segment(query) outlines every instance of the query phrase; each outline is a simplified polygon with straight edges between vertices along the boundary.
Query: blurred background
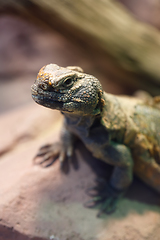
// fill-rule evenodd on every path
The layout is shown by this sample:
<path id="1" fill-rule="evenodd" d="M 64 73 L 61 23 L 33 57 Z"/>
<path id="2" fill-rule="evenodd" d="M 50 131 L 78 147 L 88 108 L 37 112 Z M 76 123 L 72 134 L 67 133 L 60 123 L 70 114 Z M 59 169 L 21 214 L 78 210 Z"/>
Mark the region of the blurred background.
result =
<path id="1" fill-rule="evenodd" d="M 30 87 L 34 81 L 39 70 L 42 66 L 51 63 L 55 63 L 62 66 L 77 65 L 83 68 L 85 72 L 95 75 L 101 82 L 106 92 L 117 94 L 131 94 L 138 89 L 142 89 L 147 91 L 154 95 L 160 95 L 160 1 L 156 0 L 119 0 L 115 1 L 107 0 L 81 0 L 77 1 L 67 0 L 60 1 L 56 0 L 0 0 L 0 114 L 23 105 L 33 102 L 30 92 Z"/>

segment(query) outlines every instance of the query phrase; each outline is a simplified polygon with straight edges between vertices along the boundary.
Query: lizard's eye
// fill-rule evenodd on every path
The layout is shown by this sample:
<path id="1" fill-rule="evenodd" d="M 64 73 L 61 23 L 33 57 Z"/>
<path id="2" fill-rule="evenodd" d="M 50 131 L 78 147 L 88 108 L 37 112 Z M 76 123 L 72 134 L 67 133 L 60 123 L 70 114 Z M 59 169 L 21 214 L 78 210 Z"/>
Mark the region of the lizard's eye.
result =
<path id="1" fill-rule="evenodd" d="M 69 87 L 72 83 L 72 78 L 68 78 L 66 79 L 65 79 L 64 83 L 63 81 L 63 86 Z"/>
<path id="2" fill-rule="evenodd" d="M 75 75 L 71 76 L 67 76 L 61 80 L 60 84 L 59 84 L 58 88 L 61 92 L 65 92 L 69 90 L 67 89 L 70 89 L 73 85 L 76 80 L 76 79 Z"/>

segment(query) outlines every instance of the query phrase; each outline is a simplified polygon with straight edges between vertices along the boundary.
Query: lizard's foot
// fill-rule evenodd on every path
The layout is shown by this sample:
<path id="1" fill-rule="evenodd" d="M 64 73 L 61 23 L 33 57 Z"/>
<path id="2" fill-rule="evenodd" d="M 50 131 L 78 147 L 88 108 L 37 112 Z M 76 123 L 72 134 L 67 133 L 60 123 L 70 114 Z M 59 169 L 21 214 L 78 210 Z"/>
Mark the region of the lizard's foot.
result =
<path id="1" fill-rule="evenodd" d="M 34 164 L 37 164 L 42 166 L 43 167 L 49 167 L 51 165 L 59 158 L 59 160 L 62 168 L 63 166 L 63 165 L 66 160 L 66 159 L 71 157 L 73 153 L 73 149 L 72 146 L 61 146 L 63 145 L 59 142 L 57 142 L 57 143 L 45 145 L 40 148 L 37 154 L 34 158 L 33 160 Z"/>
<path id="2" fill-rule="evenodd" d="M 48 167 L 53 164 L 58 157 L 60 152 L 60 147 L 61 149 L 60 143 L 55 143 L 53 144 L 48 144 L 41 147 L 38 152 L 36 156 L 34 157 L 33 162 L 34 164 L 41 165 L 43 167 Z"/>
<path id="3" fill-rule="evenodd" d="M 89 195 L 93 197 L 92 199 L 84 204 L 85 207 L 90 208 L 94 208 L 98 206 L 100 207 L 100 209 L 97 215 L 97 217 L 99 217 L 103 214 L 109 214 L 113 213 L 116 209 L 118 203 L 120 199 L 121 199 L 125 192 L 124 190 L 122 191 L 114 189 L 110 184 L 106 184 L 106 181 L 104 180 L 100 180 L 99 182 L 98 180 L 98 185 L 95 187 L 88 189 L 87 192 Z"/>

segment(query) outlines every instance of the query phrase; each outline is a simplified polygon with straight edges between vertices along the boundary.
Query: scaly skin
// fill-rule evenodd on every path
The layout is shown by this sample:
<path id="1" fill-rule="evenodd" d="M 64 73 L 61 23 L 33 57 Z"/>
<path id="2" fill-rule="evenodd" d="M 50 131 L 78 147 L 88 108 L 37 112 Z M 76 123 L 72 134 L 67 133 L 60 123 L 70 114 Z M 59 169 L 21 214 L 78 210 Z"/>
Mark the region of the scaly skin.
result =
<path id="1" fill-rule="evenodd" d="M 122 96 L 116 96 L 103 92 L 100 82 L 93 76 L 83 73 L 82 69 L 78 67 L 71 67 L 63 68 L 54 64 L 50 64 L 43 67 L 38 74 L 37 79 L 31 88 L 33 98 L 35 102 L 46 107 L 59 110 L 64 114 L 64 124 L 61 135 L 61 142 L 59 143 L 42 147 L 36 157 L 42 157 L 41 164 L 50 165 L 58 156 L 62 166 L 67 157 L 71 157 L 73 153 L 73 149 L 74 141 L 78 136 L 93 155 L 99 159 L 114 166 L 114 169 L 109 183 L 105 184 L 100 183 L 93 189 L 97 191 L 97 195 L 91 202 L 93 205 L 101 203 L 101 207 L 99 216 L 104 212 L 108 213 L 113 212 L 119 199 L 130 185 L 133 177 L 133 171 L 144 181 L 160 193 L 160 120 L 159 98 L 150 99 L 150 103 L 136 98 Z M 89 202 L 87 205 L 90 206 Z"/>

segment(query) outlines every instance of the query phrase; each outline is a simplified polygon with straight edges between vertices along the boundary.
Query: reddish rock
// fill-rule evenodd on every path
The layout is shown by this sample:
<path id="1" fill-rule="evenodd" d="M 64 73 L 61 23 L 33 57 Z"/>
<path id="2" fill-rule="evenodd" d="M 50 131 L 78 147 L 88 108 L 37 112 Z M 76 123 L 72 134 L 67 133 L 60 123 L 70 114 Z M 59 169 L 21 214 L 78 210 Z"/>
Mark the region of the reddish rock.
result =
<path id="1" fill-rule="evenodd" d="M 121 202 L 116 212 L 111 215 L 107 215 L 100 218 L 96 217 L 98 209 L 87 209 L 82 205 L 91 198 L 85 194 L 85 190 L 89 187 L 94 185 L 94 180 L 97 175 L 104 176 L 110 169 L 107 165 L 100 161 L 93 158 L 81 143 L 78 143 L 76 147 L 76 153 L 73 160 L 77 159 L 79 168 L 75 169 L 72 163 L 70 163 L 70 170 L 68 174 L 63 173 L 59 168 L 59 162 L 57 161 L 49 168 L 42 168 L 33 164 L 32 160 L 39 147 L 45 143 L 57 141 L 59 137 L 59 132 L 62 121 L 62 117 L 58 111 L 53 111 L 39 106 L 33 103 L 33 104 L 14 111 L 2 116 L 0 120 L 1 132 L 0 144 L 1 148 L 0 173 L 0 240 L 26 240 L 30 239 L 39 240 L 47 239 L 62 240 L 126 240 L 142 240 L 147 239 L 158 240 L 160 235 L 160 230 L 159 226 L 160 218 L 160 196 L 155 193 L 138 180 L 136 179 L 125 197 Z"/>

